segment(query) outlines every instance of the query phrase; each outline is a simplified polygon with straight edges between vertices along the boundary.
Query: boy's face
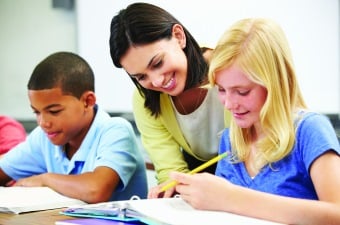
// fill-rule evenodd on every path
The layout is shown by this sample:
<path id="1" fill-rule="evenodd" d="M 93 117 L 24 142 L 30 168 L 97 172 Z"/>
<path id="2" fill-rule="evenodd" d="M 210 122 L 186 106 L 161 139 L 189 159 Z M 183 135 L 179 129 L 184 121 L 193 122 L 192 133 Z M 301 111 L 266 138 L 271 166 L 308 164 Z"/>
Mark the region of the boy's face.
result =
<path id="1" fill-rule="evenodd" d="M 93 111 L 92 107 L 88 107 L 83 97 L 80 100 L 73 96 L 69 95 L 63 95 L 63 94 L 60 88 L 52 88 L 54 89 L 36 90 L 29 90 L 28 94 L 32 109 L 36 115 L 38 125 L 43 129 L 51 142 L 56 145 L 64 145 L 69 142 L 77 142 L 75 144 L 80 145 L 90 125 L 92 118 L 89 108 Z M 91 119 L 89 120 L 89 115 L 91 115 Z"/>

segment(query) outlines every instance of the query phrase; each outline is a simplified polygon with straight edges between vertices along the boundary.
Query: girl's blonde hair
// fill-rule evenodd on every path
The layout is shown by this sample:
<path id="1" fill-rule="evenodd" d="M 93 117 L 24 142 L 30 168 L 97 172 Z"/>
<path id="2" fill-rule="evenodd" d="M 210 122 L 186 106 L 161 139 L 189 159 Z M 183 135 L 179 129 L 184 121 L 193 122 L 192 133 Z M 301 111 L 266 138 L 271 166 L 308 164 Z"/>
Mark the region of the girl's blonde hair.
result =
<path id="1" fill-rule="evenodd" d="M 295 113 L 299 109 L 307 108 L 301 93 L 295 73 L 291 54 L 288 42 L 283 31 L 280 26 L 270 19 L 256 18 L 247 18 L 239 21 L 226 31 L 218 43 L 213 54 L 209 70 L 209 80 L 211 84 L 215 85 L 215 73 L 234 65 L 241 69 L 245 75 L 254 82 L 261 85 L 267 89 L 267 97 L 260 113 L 260 120 L 265 137 L 257 141 L 256 146 L 259 151 L 257 155 L 255 164 L 258 170 L 267 164 L 270 164 L 281 159 L 290 153 L 295 141 L 295 129 L 294 125 Z M 252 131 L 253 127 L 243 129 L 237 126 L 233 118 L 230 127 L 230 138 L 233 152 L 235 157 L 239 161 L 244 161 L 248 156 L 250 149 Z"/>

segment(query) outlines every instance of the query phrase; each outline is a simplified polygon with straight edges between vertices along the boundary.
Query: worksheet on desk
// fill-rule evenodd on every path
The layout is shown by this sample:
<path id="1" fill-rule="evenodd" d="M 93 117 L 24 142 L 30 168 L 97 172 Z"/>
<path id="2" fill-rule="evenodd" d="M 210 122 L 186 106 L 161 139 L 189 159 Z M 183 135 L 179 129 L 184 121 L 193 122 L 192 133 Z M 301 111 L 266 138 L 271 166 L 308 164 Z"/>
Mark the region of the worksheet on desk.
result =
<path id="1" fill-rule="evenodd" d="M 42 210 L 59 208 L 72 206 L 75 205 L 82 205 L 86 204 L 85 202 L 75 199 L 64 196 L 47 187 L 0 187 L 0 212 L 9 213 L 20 214 L 18 213 L 26 212 Z"/>
<path id="2" fill-rule="evenodd" d="M 186 225 L 209 224 L 220 225 L 225 225 L 229 224 L 234 225 L 279 225 L 280 223 L 273 222 L 254 218 L 248 217 L 226 212 L 218 211 L 199 210 L 195 209 L 181 198 L 164 198 L 160 199 L 153 199 L 131 200 L 126 202 L 126 209 L 132 210 L 132 215 L 135 211 L 135 217 L 139 217 L 142 222 L 149 221 L 157 221 L 162 224 L 181 225 L 185 224 Z M 143 221 L 143 217 L 147 219 Z"/>

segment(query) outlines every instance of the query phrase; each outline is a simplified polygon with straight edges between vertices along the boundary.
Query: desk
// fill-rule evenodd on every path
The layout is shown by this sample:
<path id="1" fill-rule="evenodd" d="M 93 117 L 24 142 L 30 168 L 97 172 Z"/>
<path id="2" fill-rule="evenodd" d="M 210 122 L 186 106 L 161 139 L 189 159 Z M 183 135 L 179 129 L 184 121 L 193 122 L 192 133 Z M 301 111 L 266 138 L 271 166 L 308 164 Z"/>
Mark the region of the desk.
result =
<path id="1" fill-rule="evenodd" d="M 0 224 L 3 225 L 54 225 L 56 221 L 66 219 L 71 219 L 74 217 L 71 217 L 59 214 L 60 210 L 62 209 L 53 209 L 55 210 L 50 210 L 34 212 L 24 213 L 18 215 L 14 214 L 10 214 L 0 213 Z"/>
<path id="2" fill-rule="evenodd" d="M 41 211 L 26 213 L 18 214 L 14 214 L 0 213 L 0 225 L 55 225 L 55 222 L 60 220 L 73 219 L 79 219 L 81 218 L 72 217 L 59 214 L 59 212 L 63 209 L 56 209 L 52 210 L 49 210 Z M 141 225 L 145 223 L 137 222 L 120 222 L 112 221 L 112 224 L 127 225 Z"/>
<path id="3" fill-rule="evenodd" d="M 79 219 L 79 218 L 67 216 L 59 214 L 59 212 L 63 209 L 55 209 L 53 210 L 39 211 L 37 212 L 25 213 L 17 215 L 15 214 L 10 214 L 0 213 L 0 225 L 55 225 L 55 222 L 60 220 L 73 219 Z M 128 223 L 120 222 L 118 223 L 122 225 L 125 224 L 136 225 L 138 224 L 141 225 L 145 223 L 137 222 L 132 222 Z M 268 221 L 264 221 L 261 223 L 261 221 L 256 223 L 256 224 L 273 224 L 278 225 L 279 223 L 270 222 Z M 219 220 L 215 222 L 217 223 L 215 224 L 224 224 L 223 220 Z M 241 224 L 245 224 L 245 220 L 240 219 Z M 117 224 L 117 222 L 112 221 L 112 224 Z M 255 224 L 250 222 L 246 224 Z M 233 223 L 233 222 L 230 224 L 239 224 L 237 223 Z M 214 224 L 214 222 L 211 223 Z M 209 223 L 204 223 L 207 224 Z"/>

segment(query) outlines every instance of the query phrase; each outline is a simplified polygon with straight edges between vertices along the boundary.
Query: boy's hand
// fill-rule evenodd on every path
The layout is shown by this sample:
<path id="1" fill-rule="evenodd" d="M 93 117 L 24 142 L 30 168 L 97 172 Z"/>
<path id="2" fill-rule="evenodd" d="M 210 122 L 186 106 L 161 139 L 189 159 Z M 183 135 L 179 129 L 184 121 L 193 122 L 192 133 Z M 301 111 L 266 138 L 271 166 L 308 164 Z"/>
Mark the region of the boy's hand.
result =
<path id="1" fill-rule="evenodd" d="M 16 181 L 17 182 L 13 185 L 16 186 L 33 187 L 40 186 L 44 186 L 43 179 L 44 174 L 42 174 L 40 175 L 32 176 L 27 178 L 23 178 Z"/>

